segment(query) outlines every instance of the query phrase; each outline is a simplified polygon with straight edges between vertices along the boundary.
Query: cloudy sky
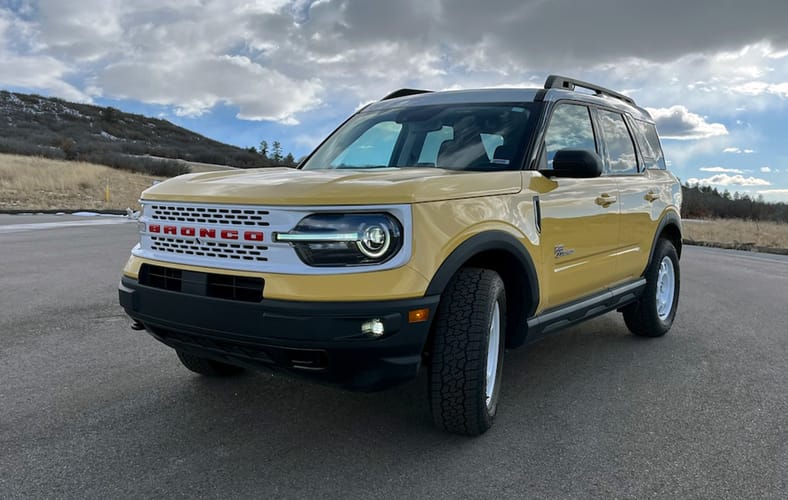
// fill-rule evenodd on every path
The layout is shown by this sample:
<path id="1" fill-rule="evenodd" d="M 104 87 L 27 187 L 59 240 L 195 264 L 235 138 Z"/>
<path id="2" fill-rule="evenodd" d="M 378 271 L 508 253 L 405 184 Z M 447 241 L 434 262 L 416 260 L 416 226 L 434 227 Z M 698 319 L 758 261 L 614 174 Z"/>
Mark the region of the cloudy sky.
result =
<path id="1" fill-rule="evenodd" d="M 622 91 L 650 110 L 657 122 L 671 167 L 682 180 L 711 184 L 725 190 L 762 194 L 767 200 L 788 201 L 788 28 L 788 2 L 777 0 L 593 0 L 166 0 L 0 0 L 0 88 L 113 106 L 127 111 L 162 117 L 213 138 L 245 147 L 277 139 L 297 156 L 305 154 L 352 111 L 400 86 L 437 89 L 503 86 L 541 86 L 548 73 L 568 74 Z"/>

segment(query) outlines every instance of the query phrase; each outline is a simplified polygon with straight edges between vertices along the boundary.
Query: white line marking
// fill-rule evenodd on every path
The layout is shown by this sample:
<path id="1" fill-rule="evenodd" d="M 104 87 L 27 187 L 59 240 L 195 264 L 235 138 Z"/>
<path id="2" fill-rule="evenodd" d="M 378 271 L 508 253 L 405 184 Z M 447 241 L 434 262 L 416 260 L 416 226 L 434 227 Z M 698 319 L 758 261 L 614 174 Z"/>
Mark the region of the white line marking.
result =
<path id="1" fill-rule="evenodd" d="M 16 224 L 0 225 L 0 234 L 40 230 L 55 229 L 70 227 L 83 226 L 122 224 L 136 222 L 134 219 L 122 218 L 110 218 L 95 220 L 84 220 L 42 223 L 22 224 Z"/>

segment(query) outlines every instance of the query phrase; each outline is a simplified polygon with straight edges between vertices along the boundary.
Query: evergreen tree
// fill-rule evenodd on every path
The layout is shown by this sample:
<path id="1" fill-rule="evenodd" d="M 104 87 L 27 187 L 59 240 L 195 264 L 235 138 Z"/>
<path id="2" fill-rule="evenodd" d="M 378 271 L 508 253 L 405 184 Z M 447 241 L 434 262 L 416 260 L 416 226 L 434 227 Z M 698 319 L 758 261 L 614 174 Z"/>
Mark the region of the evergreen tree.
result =
<path id="1" fill-rule="evenodd" d="M 282 147 L 280 142 L 275 140 L 272 145 L 272 151 L 273 155 L 272 158 L 274 162 L 278 164 L 282 163 L 283 159 L 282 152 Z"/>

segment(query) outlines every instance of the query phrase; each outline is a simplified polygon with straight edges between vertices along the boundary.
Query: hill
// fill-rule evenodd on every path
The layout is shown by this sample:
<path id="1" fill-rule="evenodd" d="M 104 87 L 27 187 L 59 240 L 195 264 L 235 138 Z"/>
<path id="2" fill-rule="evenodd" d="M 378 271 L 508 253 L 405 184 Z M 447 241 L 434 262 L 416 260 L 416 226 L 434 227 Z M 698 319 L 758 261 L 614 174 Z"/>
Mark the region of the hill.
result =
<path id="1" fill-rule="evenodd" d="M 152 157 L 234 166 L 244 168 L 270 166 L 273 162 L 253 149 L 244 149 L 218 142 L 163 120 L 123 112 L 115 108 L 69 102 L 56 98 L 0 91 L 0 153 L 43 156 L 48 158 L 85 161 L 154 174 L 169 175 L 186 171 L 185 164 L 158 160 Z"/>

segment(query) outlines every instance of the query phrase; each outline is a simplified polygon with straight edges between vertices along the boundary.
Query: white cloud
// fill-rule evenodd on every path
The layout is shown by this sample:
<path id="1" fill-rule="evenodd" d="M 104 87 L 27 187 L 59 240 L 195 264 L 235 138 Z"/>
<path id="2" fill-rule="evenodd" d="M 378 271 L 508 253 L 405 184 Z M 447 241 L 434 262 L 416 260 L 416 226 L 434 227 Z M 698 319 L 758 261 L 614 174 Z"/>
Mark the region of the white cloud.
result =
<path id="1" fill-rule="evenodd" d="M 67 82 L 66 78 L 71 72 L 68 66 L 49 56 L 34 56 L 20 57 L 0 54 L 0 84 L 7 86 L 37 89 L 48 89 L 58 96 L 69 100 L 83 102 L 90 102 L 90 96 Z"/>
<path id="2" fill-rule="evenodd" d="M 760 168 L 760 172 L 764 173 L 768 173 L 772 172 L 771 168 L 767 166 L 765 166 Z"/>
<path id="3" fill-rule="evenodd" d="M 702 185 L 708 185 L 729 186 L 733 185 L 742 186 L 767 186 L 772 184 L 768 180 L 752 177 L 745 177 L 741 175 L 735 175 L 731 176 L 723 173 L 709 177 L 701 179 L 697 178 L 691 178 L 687 180 L 688 184 L 693 185 L 699 184 Z"/>
<path id="4" fill-rule="evenodd" d="M 753 154 L 745 145 L 767 151 L 771 138 L 757 128 L 762 122 L 759 112 L 767 109 L 777 116 L 785 116 L 788 91 L 788 32 L 784 28 L 788 2 L 757 0 L 715 6 L 715 23 L 707 22 L 709 8 L 701 2 L 684 2 L 681 15 L 651 0 L 577 2 L 573 0 L 501 0 L 491 5 L 469 0 L 209 0 L 87 0 L 76 2 L 15 0 L 10 3 L 0 1 L 0 87 L 9 86 L 86 102 L 93 96 L 162 105 L 166 115 L 201 116 L 228 107 L 241 119 L 274 121 L 283 124 L 306 123 L 291 132 L 272 126 L 279 136 L 303 151 L 314 146 L 359 104 L 376 100 L 390 91 L 402 87 L 438 89 L 513 86 L 541 87 L 547 73 L 563 73 L 625 92 L 650 109 L 663 139 L 683 139 L 663 141 L 668 164 L 687 177 L 696 171 L 696 182 L 727 186 L 770 186 L 769 182 L 744 169 L 702 165 L 725 165 L 720 156 Z M 638 28 L 631 19 L 648 19 L 647 26 L 671 26 L 671 36 L 665 37 L 664 31 Z M 779 189 L 786 186 L 773 167 L 768 176 Z M 783 159 L 763 157 L 760 164 L 779 165 Z M 268 126 L 244 125 L 258 128 L 254 134 L 268 133 Z M 33 5 L 26 13 L 20 13 L 19 5 Z M 556 29 L 573 36 L 556 36 Z M 785 125 L 779 118 L 769 125 Z"/>
<path id="5" fill-rule="evenodd" d="M 245 57 L 222 57 L 172 61 L 168 63 L 120 63 L 106 68 L 96 80 L 97 84 L 114 95 L 158 104 L 175 106 L 178 116 L 199 116 L 209 111 L 218 104 L 233 104 L 239 107 L 238 118 L 250 120 L 274 120 L 289 124 L 297 123 L 293 114 L 316 107 L 320 102 L 318 95 L 322 89 L 317 81 L 295 81 L 274 70 L 262 66 Z"/>
<path id="6" fill-rule="evenodd" d="M 785 98 L 788 97 L 788 82 L 772 83 L 761 81 L 752 81 L 730 87 L 731 91 L 743 94 L 747 96 L 756 96 L 764 94 L 770 94 Z"/>
<path id="7" fill-rule="evenodd" d="M 664 124 L 663 136 L 691 140 L 728 134 L 721 117 L 761 108 L 785 93 L 784 82 L 788 82 L 788 34 L 783 26 L 788 14 L 788 3 L 763 0 L 715 6 L 715 23 L 708 23 L 708 6 L 687 1 L 680 15 L 649 0 L 578 2 L 571 0 L 501 0 L 492 8 L 483 2 L 434 0 L 238 0 L 85 0 L 78 2 L 40 0 L 24 16 L 0 6 L 0 18 L 19 27 L 13 33 L 0 22 L 0 57 L 32 58 L 45 73 L 51 60 L 60 71 L 22 86 L 15 72 L 0 71 L 0 85 L 30 87 L 65 97 L 99 95 L 110 99 L 127 97 L 170 106 L 179 113 L 198 115 L 220 104 L 238 108 L 240 117 L 295 122 L 297 115 L 328 101 L 335 108 L 351 110 L 356 102 L 366 102 L 399 87 L 458 88 L 497 86 L 507 81 L 539 86 L 548 72 L 566 73 L 631 93 L 640 104 L 657 107 L 680 102 L 688 110 Z M 658 30 L 639 30 L 622 45 L 622 27 L 632 27 L 631 19 L 647 19 L 649 25 L 671 25 L 671 37 Z M 211 74 L 223 57 L 246 57 L 255 68 L 225 64 L 221 74 Z M 122 67 L 138 69 L 143 75 L 127 75 Z M 150 93 L 135 90 L 134 85 L 147 78 L 143 88 Z M 573 37 L 555 36 L 557 26 Z M 252 85 L 250 75 L 260 75 L 259 86 Z"/>
<path id="8" fill-rule="evenodd" d="M 699 170 L 707 172 L 724 173 L 736 173 L 740 174 L 745 173 L 741 170 L 737 169 L 726 168 L 720 167 L 701 167 Z"/>
<path id="9" fill-rule="evenodd" d="M 757 194 L 763 195 L 766 201 L 777 202 L 781 202 L 788 203 L 788 189 L 768 189 L 766 190 L 759 190 Z"/>
<path id="10" fill-rule="evenodd" d="M 647 108 L 655 122 L 662 138 L 665 139 L 676 139 L 683 140 L 700 139 L 729 134 L 727 128 L 722 123 L 708 123 L 705 118 L 697 114 L 690 112 L 685 106 L 679 105 L 675 105 L 669 108 Z"/>

